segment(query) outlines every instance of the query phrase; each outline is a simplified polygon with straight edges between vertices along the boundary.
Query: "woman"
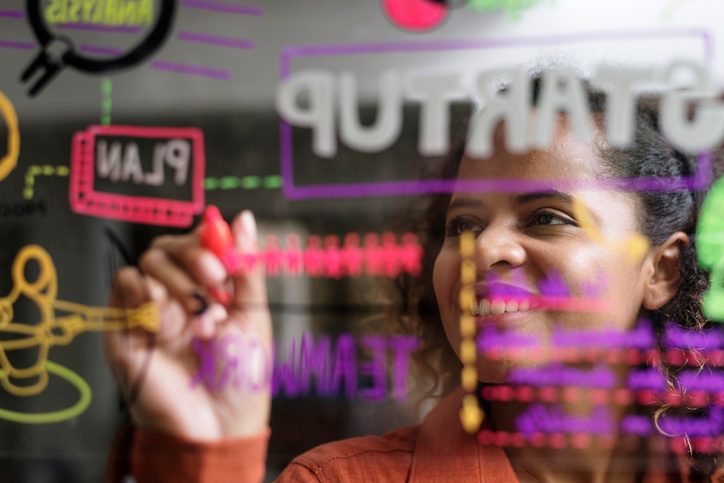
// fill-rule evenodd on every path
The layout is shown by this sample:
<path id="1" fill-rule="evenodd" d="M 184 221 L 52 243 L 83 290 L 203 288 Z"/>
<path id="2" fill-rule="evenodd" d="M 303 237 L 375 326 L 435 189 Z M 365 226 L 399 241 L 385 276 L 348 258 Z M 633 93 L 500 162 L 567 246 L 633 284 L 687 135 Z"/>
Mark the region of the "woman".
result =
<path id="1" fill-rule="evenodd" d="M 562 450 L 483 446 L 461 428 L 459 414 L 462 390 L 448 390 L 459 375 L 460 321 L 460 235 L 469 232 L 475 236 L 477 329 L 531 337 L 542 346 L 535 354 L 548 354 L 545 348 L 554 330 L 604 329 L 631 330 L 639 319 L 647 316 L 658 330 L 669 317 L 690 329 L 702 329 L 705 323 L 698 300 L 707 286 L 705 273 L 697 267 L 693 235 L 702 194 L 689 192 L 645 193 L 570 188 L 516 193 L 458 191 L 433 201 L 425 230 L 427 271 L 417 280 L 403 280 L 404 318 L 422 338 L 421 359 L 436 370 L 447 395 L 419 426 L 403 428 L 380 437 L 370 436 L 323 445 L 295 459 L 280 477 L 281 482 L 342 481 L 525 481 L 710 481 L 716 462 L 712 457 L 695 459 L 675 469 L 668 459 L 646 454 L 646 445 Z M 233 277 L 233 303 L 228 311 L 216 303 L 207 307 L 201 294 L 225 286 L 228 276 L 221 262 L 200 246 L 198 230 L 190 235 L 159 238 L 140 260 L 143 273 L 130 268 L 119 272 L 113 304 L 130 308 L 151 300 L 162 309 L 162 326 L 150 364 L 144 367 L 148 349 L 143 332 L 108 335 L 107 352 L 127 397 L 135 398 L 130 410 L 136 426 L 130 468 L 139 481 L 258 481 L 263 477 L 270 403 L 269 391 L 244 392 L 231 388 L 211 392 L 188 386 L 197 364 L 190 342 L 193 336 L 211 338 L 233 333 L 258 338 L 269 352 L 272 341 L 264 278 L 260 269 Z M 559 116 L 551 148 L 517 155 L 506 151 L 501 128 L 495 132 L 495 156 L 484 161 L 455 152 L 445 169 L 460 180 L 487 179 L 551 180 L 593 180 L 603 177 L 686 176 L 693 173 L 693 161 L 674 150 L 656 131 L 656 112 L 642 105 L 637 112 L 635 146 L 626 152 L 607 148 L 602 137 L 602 97 L 591 94 L 591 106 L 598 129 L 595 141 L 587 144 L 573 139 L 566 117 Z M 608 303 L 608 311 L 584 313 L 496 302 L 492 294 L 501 287 L 537 296 L 554 273 L 576 293 L 582 293 L 584 286 L 606 280 L 599 297 Z M 479 356 L 476 373 L 481 384 L 503 383 L 518 369 L 542 367 L 546 360 L 495 359 Z M 512 432 L 531 403 L 486 401 L 483 427 Z M 246 210 L 233 221 L 232 228 L 237 249 L 247 251 L 256 247 L 256 229 L 252 214 Z M 642 257 L 631 257 L 626 250 L 611 248 L 641 232 L 651 243 Z M 575 203 L 584 204 L 597 230 L 610 244 L 593 239 Z M 633 411 L 625 406 L 611 409 L 609 414 L 615 424 Z M 566 414 L 585 415 L 592 409 L 584 404 L 566 405 Z M 142 386 L 123 383 L 136 380 L 143 372 Z M 619 367 L 611 369 L 622 379 L 627 373 Z M 667 368 L 670 379 L 676 370 Z"/>

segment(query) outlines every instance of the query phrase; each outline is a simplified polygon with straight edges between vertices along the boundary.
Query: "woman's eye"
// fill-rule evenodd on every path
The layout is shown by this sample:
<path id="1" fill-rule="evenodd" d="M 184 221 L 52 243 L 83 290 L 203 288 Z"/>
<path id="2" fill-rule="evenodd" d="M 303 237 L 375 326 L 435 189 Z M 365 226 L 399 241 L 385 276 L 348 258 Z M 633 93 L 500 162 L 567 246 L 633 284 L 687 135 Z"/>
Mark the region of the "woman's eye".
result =
<path id="1" fill-rule="evenodd" d="M 574 223 L 569 219 L 551 212 L 541 212 L 534 215 L 534 224 L 539 225 L 569 225 Z"/>
<path id="2" fill-rule="evenodd" d="M 478 224 L 470 220 L 466 219 L 454 219 L 449 222 L 446 229 L 446 236 L 458 236 L 465 232 L 474 232 L 479 229 Z"/>

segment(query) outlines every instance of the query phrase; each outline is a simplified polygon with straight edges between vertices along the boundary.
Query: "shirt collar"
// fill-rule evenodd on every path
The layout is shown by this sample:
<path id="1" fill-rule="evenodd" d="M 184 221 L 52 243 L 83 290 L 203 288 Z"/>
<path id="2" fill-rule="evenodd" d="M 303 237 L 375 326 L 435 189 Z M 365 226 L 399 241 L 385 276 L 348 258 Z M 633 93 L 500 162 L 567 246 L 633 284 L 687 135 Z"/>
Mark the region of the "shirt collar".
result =
<path id="1" fill-rule="evenodd" d="M 457 389 L 438 404 L 425 418 L 421 426 L 414 453 L 409 483 L 421 483 L 443 481 L 453 481 L 457 483 L 519 483 L 503 449 L 495 446 L 482 446 L 477 443 L 476 436 L 464 433 L 458 416 L 464 391 Z"/>

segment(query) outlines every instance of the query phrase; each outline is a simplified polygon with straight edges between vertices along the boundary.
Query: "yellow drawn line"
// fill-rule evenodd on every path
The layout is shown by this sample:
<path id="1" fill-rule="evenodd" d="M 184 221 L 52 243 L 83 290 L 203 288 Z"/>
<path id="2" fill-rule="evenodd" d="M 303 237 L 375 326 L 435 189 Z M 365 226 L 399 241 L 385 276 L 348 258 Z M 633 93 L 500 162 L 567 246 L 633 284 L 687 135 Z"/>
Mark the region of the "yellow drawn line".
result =
<path id="1" fill-rule="evenodd" d="M 28 245 L 17 254 L 12 267 L 13 286 L 8 296 L 0 298 L 0 334 L 10 334 L 14 337 L 0 338 L 0 386 L 15 396 L 31 396 L 41 393 L 47 385 L 50 368 L 54 369 L 56 374 L 71 382 L 73 375 L 48 360 L 49 349 L 56 345 L 68 345 L 78 334 L 89 331 L 113 331 L 140 327 L 151 332 L 157 332 L 159 327 L 158 308 L 153 304 L 146 304 L 136 309 L 126 309 L 86 306 L 72 302 L 56 300 L 58 288 L 56 270 L 50 255 L 39 245 Z M 14 304 L 21 296 L 35 303 L 41 318 L 39 323 L 31 325 L 14 321 Z M 14 367 L 8 356 L 8 351 L 37 348 L 35 364 L 21 368 Z M 26 265 L 33 262 L 37 265 L 37 274 L 31 282 L 26 277 Z M 32 381 L 18 386 L 17 380 Z"/>
<path id="2" fill-rule="evenodd" d="M 461 385 L 466 393 L 462 400 L 462 407 L 458 413 L 464 430 L 468 433 L 474 433 L 478 431 L 484 418 L 484 413 L 479 405 L 476 393 L 478 387 L 477 368 L 476 364 L 477 358 L 477 350 L 475 344 L 475 327 L 474 310 L 476 303 L 475 285 L 476 281 L 475 258 L 475 237 L 472 232 L 465 232 L 460 235 L 459 248 L 461 263 L 461 287 L 459 296 L 461 341 L 460 352 L 463 367 L 461 373 Z"/>
<path id="3" fill-rule="evenodd" d="M 0 115 L 2 115 L 8 130 L 7 143 L 7 152 L 0 160 L 0 181 L 7 177 L 17 165 L 20 149 L 20 136 L 18 120 L 16 112 L 10 100 L 0 90 Z"/>
<path id="4" fill-rule="evenodd" d="M 67 177 L 69 173 L 69 168 L 66 166 L 38 165 L 33 165 L 28 168 L 25 177 L 25 187 L 23 193 L 24 199 L 29 200 L 33 199 L 34 194 L 35 178 L 38 176 L 52 176 Z"/>

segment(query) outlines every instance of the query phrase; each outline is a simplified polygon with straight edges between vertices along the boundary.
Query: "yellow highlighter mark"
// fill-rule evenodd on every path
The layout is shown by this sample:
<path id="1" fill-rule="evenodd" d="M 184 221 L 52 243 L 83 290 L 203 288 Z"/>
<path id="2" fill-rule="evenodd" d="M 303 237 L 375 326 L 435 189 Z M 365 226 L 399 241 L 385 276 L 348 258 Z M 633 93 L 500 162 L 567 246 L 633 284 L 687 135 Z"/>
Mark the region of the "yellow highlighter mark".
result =
<path id="1" fill-rule="evenodd" d="M 480 407 L 475 393 L 478 385 L 476 364 L 477 358 L 477 348 L 475 342 L 475 320 L 473 316 L 476 304 L 475 284 L 477 279 L 475 265 L 475 238 L 472 232 L 465 232 L 460 235 L 459 247 L 461 262 L 461 287 L 459 296 L 461 345 L 460 351 L 463 368 L 461 372 L 461 385 L 466 394 L 463 398 L 459 414 L 463 429 L 470 434 L 478 431 L 484 418 L 484 413 Z"/>
<path id="2" fill-rule="evenodd" d="M 593 241 L 607 248 L 625 255 L 629 257 L 632 262 L 637 263 L 641 260 L 648 250 L 650 245 L 648 238 L 639 233 L 634 233 L 625 240 L 617 241 L 607 239 L 601 232 L 595 222 L 591 213 L 584 203 L 577 198 L 574 198 L 573 205 L 574 214 L 580 226 Z"/>

